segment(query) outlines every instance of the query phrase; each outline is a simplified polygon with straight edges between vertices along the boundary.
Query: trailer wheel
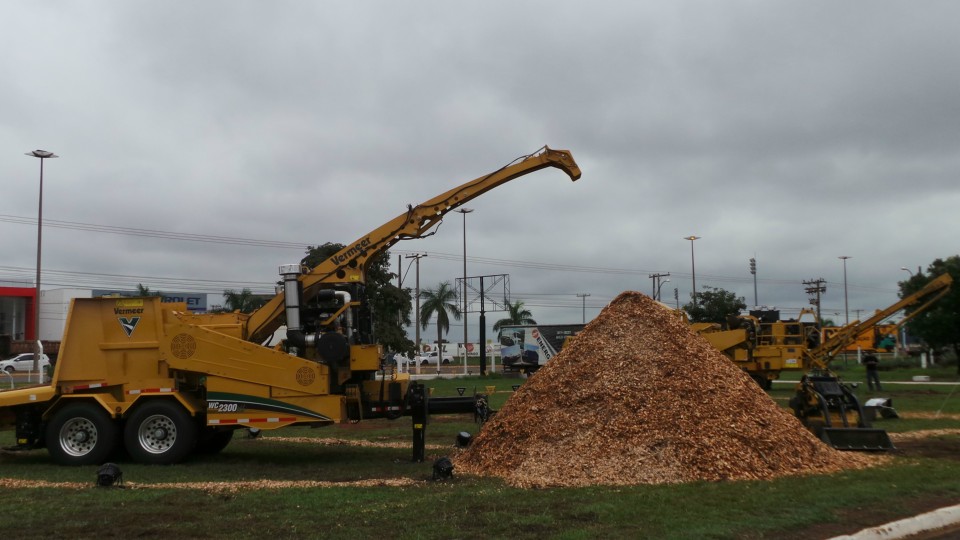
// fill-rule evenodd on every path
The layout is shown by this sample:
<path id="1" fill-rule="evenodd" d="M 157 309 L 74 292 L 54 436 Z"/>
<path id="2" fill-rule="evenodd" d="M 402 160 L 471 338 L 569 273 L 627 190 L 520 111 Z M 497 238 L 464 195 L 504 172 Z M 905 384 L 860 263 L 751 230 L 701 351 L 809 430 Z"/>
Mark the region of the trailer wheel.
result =
<path id="1" fill-rule="evenodd" d="M 118 429 L 116 424 L 102 407 L 96 404 L 87 402 L 69 403 L 53 415 L 46 427 L 45 438 L 48 451 L 54 461 L 62 465 L 83 465 L 100 464 L 108 459 L 116 447 L 118 436 Z"/>
<path id="2" fill-rule="evenodd" d="M 234 433 L 233 429 L 225 430 L 207 427 L 201 430 L 196 448 L 196 452 L 200 454 L 213 455 L 219 453 L 229 444 L 233 437 Z"/>
<path id="3" fill-rule="evenodd" d="M 193 451 L 197 443 L 197 426 L 186 410 L 176 402 L 164 400 L 155 400 L 143 404 L 135 410 L 127 420 L 124 436 L 125 446 L 133 461 L 149 464 L 169 464 L 181 461 Z"/>

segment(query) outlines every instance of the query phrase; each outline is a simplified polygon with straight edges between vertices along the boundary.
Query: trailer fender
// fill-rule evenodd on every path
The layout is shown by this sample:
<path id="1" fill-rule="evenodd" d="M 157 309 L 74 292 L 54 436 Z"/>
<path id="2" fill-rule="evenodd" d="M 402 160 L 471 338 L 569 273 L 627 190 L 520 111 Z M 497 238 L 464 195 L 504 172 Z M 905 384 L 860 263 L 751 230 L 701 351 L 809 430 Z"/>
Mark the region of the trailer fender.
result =
<path id="1" fill-rule="evenodd" d="M 132 394 L 133 398 L 125 401 L 118 401 L 109 393 L 69 394 L 62 394 L 52 401 L 50 406 L 46 408 L 43 414 L 43 419 L 46 420 L 66 403 L 76 400 L 85 400 L 97 403 L 113 418 L 117 419 L 126 417 L 132 408 L 145 400 L 156 399 L 161 395 L 160 393 L 138 392 Z M 179 392 L 162 393 L 163 399 L 172 399 L 178 402 L 188 411 L 191 416 L 196 416 L 205 411 L 205 405 L 202 400 L 186 396 Z"/>
<path id="2" fill-rule="evenodd" d="M 206 405 L 205 401 L 176 391 L 164 392 L 138 392 L 130 395 L 134 396 L 132 400 L 125 402 L 121 415 L 125 418 L 137 407 L 148 401 L 157 400 L 172 400 L 176 401 L 188 412 L 191 417 L 196 417 L 201 414 L 205 414 L 206 409 Z"/>
<path id="3" fill-rule="evenodd" d="M 59 396 L 51 402 L 50 406 L 45 409 L 42 416 L 43 421 L 47 421 L 57 412 L 69 403 L 76 403 L 79 401 L 85 401 L 97 404 L 103 408 L 111 418 L 119 418 L 124 409 L 122 402 L 118 402 L 109 394 L 93 393 L 95 394 L 65 394 Z"/>

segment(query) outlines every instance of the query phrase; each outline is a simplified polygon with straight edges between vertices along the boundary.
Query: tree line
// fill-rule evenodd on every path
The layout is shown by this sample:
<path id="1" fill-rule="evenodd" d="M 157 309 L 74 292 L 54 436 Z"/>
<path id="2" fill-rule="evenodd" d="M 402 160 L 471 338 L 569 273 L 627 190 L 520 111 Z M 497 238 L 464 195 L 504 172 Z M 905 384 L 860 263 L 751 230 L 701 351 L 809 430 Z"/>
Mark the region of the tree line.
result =
<path id="1" fill-rule="evenodd" d="M 412 289 L 400 287 L 396 282 L 398 275 L 389 271 L 390 253 L 385 252 L 369 260 L 366 270 L 366 298 L 362 306 L 372 318 L 378 342 L 388 351 L 407 354 L 416 352 L 416 345 L 406 334 L 405 328 L 411 325 L 414 295 Z M 900 299 L 916 292 L 935 278 L 945 273 L 950 274 L 956 285 L 931 308 L 913 318 L 909 323 L 910 334 L 937 350 L 949 349 L 960 358 L 960 254 L 930 262 L 925 273 L 920 269 L 898 284 Z M 443 343 L 453 321 L 459 321 L 463 315 L 456 290 L 448 280 L 420 291 L 420 325 L 425 331 L 433 320 L 437 330 L 436 343 Z M 691 322 L 706 322 L 726 325 L 729 316 L 739 314 L 747 308 L 744 298 L 724 289 L 704 285 L 682 308 Z M 263 305 L 268 299 L 245 289 L 240 291 L 224 290 L 224 305 L 215 307 L 210 311 L 250 313 Z M 494 323 L 494 331 L 505 325 L 537 323 L 524 301 L 506 302 L 507 315 Z M 343 244 L 328 243 L 309 247 L 301 263 L 310 269 L 343 248 Z M 139 284 L 139 293 L 146 295 L 160 295 Z M 832 321 L 819 321 L 828 326 Z"/>

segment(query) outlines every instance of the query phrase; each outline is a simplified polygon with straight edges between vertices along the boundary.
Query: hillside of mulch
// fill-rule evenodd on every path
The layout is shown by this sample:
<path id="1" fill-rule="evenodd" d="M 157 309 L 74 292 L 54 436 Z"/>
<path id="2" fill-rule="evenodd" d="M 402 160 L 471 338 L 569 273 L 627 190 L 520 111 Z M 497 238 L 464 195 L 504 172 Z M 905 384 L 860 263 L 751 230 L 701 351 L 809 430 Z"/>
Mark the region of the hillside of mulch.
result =
<path id="1" fill-rule="evenodd" d="M 625 292 L 608 305 L 601 314 L 510 397 L 501 410 L 485 424 L 471 445 L 453 459 L 458 473 L 501 477 L 514 486 L 529 487 L 650 484 L 771 478 L 797 474 L 830 473 L 846 468 L 867 466 L 875 460 L 865 455 L 839 452 L 821 442 L 721 353 L 696 334 L 674 312 L 639 292 Z"/>

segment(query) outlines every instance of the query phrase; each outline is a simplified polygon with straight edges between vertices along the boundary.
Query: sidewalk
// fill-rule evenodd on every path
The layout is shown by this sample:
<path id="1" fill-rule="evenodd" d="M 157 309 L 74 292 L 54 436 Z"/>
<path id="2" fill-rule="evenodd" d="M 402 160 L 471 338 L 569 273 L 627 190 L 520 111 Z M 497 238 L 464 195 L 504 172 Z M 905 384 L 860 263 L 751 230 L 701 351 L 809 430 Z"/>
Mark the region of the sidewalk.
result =
<path id="1" fill-rule="evenodd" d="M 834 537 L 828 540 L 869 540 L 880 539 L 889 540 L 906 538 L 923 533 L 933 533 L 942 529 L 942 534 L 933 537 L 952 538 L 951 533 L 957 534 L 960 523 L 960 505 L 946 507 L 916 516 L 865 529 L 851 535 L 845 535 Z"/>

